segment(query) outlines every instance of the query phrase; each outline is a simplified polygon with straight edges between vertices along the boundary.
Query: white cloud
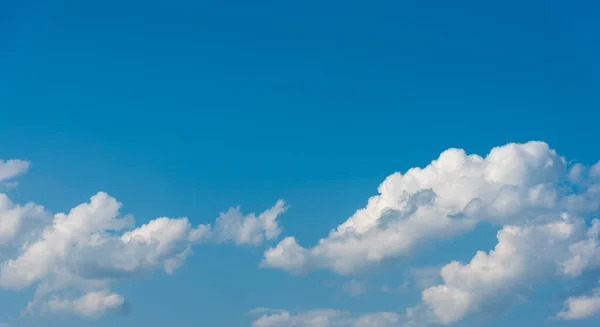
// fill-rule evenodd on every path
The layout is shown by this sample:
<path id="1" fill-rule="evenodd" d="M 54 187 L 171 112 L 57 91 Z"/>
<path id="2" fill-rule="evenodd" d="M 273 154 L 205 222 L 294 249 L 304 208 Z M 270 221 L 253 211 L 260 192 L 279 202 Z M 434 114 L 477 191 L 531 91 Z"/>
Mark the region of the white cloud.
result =
<path id="1" fill-rule="evenodd" d="M 120 214 L 121 203 L 106 193 L 99 192 L 87 202 L 76 206 L 67 213 L 48 214 L 43 207 L 30 203 L 22 206 L 12 203 L 6 194 L 0 193 L 0 246 L 5 257 L 0 260 L 0 287 L 5 289 L 20 290 L 36 284 L 37 289 L 33 300 L 27 306 L 26 313 L 47 312 L 67 312 L 92 318 L 117 309 L 124 304 L 124 298 L 107 290 L 112 282 L 145 274 L 160 268 L 171 274 L 185 262 L 186 258 L 192 254 L 192 245 L 203 242 L 231 242 L 236 244 L 257 246 L 278 236 L 281 230 L 276 219 L 287 209 L 283 201 L 278 201 L 275 206 L 258 215 L 254 214 L 243 215 L 238 208 L 230 209 L 217 218 L 214 230 L 208 225 L 193 226 L 187 218 L 176 218 L 160 217 L 133 229 L 135 222 L 132 216 Z M 80 297 L 71 297 L 79 292 Z"/>
<path id="2" fill-rule="evenodd" d="M 21 160 L 0 160 L 0 183 L 15 177 L 24 173 L 29 169 L 31 165 L 30 162 Z"/>
<path id="3" fill-rule="evenodd" d="M 97 291 L 93 292 L 90 292 L 76 299 L 63 299 L 55 297 L 42 304 L 42 312 L 63 313 L 76 314 L 88 318 L 97 318 L 109 312 L 124 312 L 125 302 L 123 297 L 117 294 L 104 291 Z"/>
<path id="4" fill-rule="evenodd" d="M 20 242 L 24 242 L 25 239 L 30 239 L 36 237 L 30 233 L 35 232 L 35 226 L 41 224 L 49 220 L 50 215 L 45 211 L 43 207 L 30 203 L 23 205 L 18 205 L 13 203 L 6 194 L 0 193 L 0 246 L 4 246 L 11 242 L 17 241 L 16 238 L 21 238 Z"/>
<path id="5" fill-rule="evenodd" d="M 293 315 L 284 310 L 272 310 L 263 314 L 251 324 L 254 327 L 290 327 L 294 326 L 303 327 L 326 327 L 331 326 L 332 321 L 346 315 L 346 313 L 338 310 L 313 310 Z"/>
<path id="6" fill-rule="evenodd" d="M 250 245 L 260 245 L 266 240 L 272 240 L 278 237 L 282 231 L 276 219 L 281 213 L 285 212 L 288 208 L 282 200 L 278 200 L 274 207 L 265 211 L 258 216 L 252 214 L 245 216 L 240 212 L 239 207 L 235 208 L 231 208 L 226 212 L 221 214 L 216 221 L 214 231 L 214 238 L 219 242 L 232 242 L 239 245 L 243 244 Z"/>
<path id="7" fill-rule="evenodd" d="M 598 239 L 598 235 L 600 235 L 600 220 L 594 219 L 591 226 L 586 233 L 586 238 L 570 245 L 568 249 L 571 255 L 568 261 L 563 262 L 561 267 L 564 274 L 570 277 L 576 277 L 582 274 L 586 269 L 594 269 L 600 267 L 600 245 Z"/>
<path id="8" fill-rule="evenodd" d="M 286 310 L 278 310 L 262 308 L 258 308 L 249 313 L 261 316 L 252 323 L 252 327 L 400 327 L 400 317 L 398 314 L 390 312 L 382 312 L 360 315 L 354 315 L 346 311 L 325 309 L 310 310 L 293 314 Z"/>
<path id="9" fill-rule="evenodd" d="M 353 296 L 357 296 L 365 293 L 367 290 L 366 284 L 364 282 L 358 281 L 353 279 L 343 284 L 342 290 L 346 293 Z"/>
<path id="10" fill-rule="evenodd" d="M 494 249 L 488 253 L 479 251 L 467 265 L 454 261 L 444 266 L 441 270 L 442 284 L 425 289 L 422 293 L 423 307 L 430 319 L 438 323 L 448 324 L 460 321 L 469 314 L 499 305 L 508 300 L 513 299 L 540 283 L 551 281 L 552 277 L 569 278 L 577 277 L 585 271 L 596 268 L 596 263 L 592 261 L 578 261 L 576 270 L 572 269 L 572 263 L 579 253 L 573 249 L 579 249 L 580 242 L 596 244 L 594 249 L 586 249 L 586 252 L 599 252 L 597 235 L 593 232 L 600 221 L 594 220 L 593 225 L 588 228 L 583 220 L 564 216 L 562 221 L 516 226 L 506 226 L 497 233 L 498 242 Z"/>
<path id="11" fill-rule="evenodd" d="M 593 290 L 591 295 L 579 296 L 573 297 L 569 297 L 565 302 L 565 310 L 558 313 L 555 318 L 559 319 L 568 320 L 584 319 L 596 315 L 600 314 L 600 287 Z"/>
<path id="12" fill-rule="evenodd" d="M 58 269 L 69 272 L 71 262 L 77 266 L 81 261 L 76 256 L 79 249 L 91 248 L 95 249 L 115 239 L 108 232 L 121 230 L 133 223 L 131 217 L 119 219 L 118 212 L 121 204 L 104 193 L 98 193 L 88 203 L 82 204 L 72 209 L 68 215 L 60 213 L 54 216 L 53 224 L 45 228 L 39 239 L 34 242 L 23 245 L 22 252 L 17 258 L 2 262 L 0 269 L 0 286 L 7 289 L 22 289 L 51 275 Z"/>
<path id="13" fill-rule="evenodd" d="M 361 209 L 312 247 L 306 248 L 299 245 L 295 237 L 286 237 L 277 246 L 267 249 L 260 267 L 278 268 L 296 274 L 318 269 L 330 269 L 342 274 L 353 274 L 387 259 L 408 256 L 420 245 L 454 237 L 472 229 L 480 221 L 487 221 L 500 226 L 527 221 L 541 221 L 550 220 L 565 211 L 575 214 L 596 211 L 600 202 L 600 187 L 598 183 L 600 163 L 588 169 L 582 166 L 569 170 L 565 160 L 543 142 L 530 142 L 523 144 L 509 144 L 495 148 L 484 158 L 477 155 L 467 155 L 464 150 L 452 149 L 445 151 L 425 168 L 411 168 L 404 174 L 396 173 L 389 176 L 379 187 L 379 195 L 370 198 L 365 208 Z M 568 187 L 567 180 L 577 181 L 577 187 Z"/>

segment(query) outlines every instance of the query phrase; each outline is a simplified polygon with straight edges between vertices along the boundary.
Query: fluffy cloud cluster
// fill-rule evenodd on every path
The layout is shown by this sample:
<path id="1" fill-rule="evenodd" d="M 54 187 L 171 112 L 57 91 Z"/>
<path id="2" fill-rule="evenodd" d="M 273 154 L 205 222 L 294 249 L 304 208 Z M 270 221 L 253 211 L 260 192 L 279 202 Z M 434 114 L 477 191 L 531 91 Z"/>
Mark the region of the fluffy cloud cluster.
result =
<path id="1" fill-rule="evenodd" d="M 146 274 L 160 267 L 171 274 L 184 263 L 187 257 L 192 254 L 192 245 L 203 242 L 230 242 L 240 245 L 259 245 L 278 236 L 281 231 L 276 218 L 287 209 L 283 201 L 279 201 L 271 208 L 258 215 L 253 214 L 243 215 L 238 208 L 232 208 L 218 217 L 213 229 L 210 225 L 193 226 L 187 218 L 158 218 L 134 229 L 135 222 L 132 216 L 120 214 L 121 202 L 101 191 L 87 202 L 76 206 L 67 213 L 50 214 L 43 207 L 31 203 L 22 206 L 13 204 L 6 194 L 0 194 L 0 244 L 3 248 L 0 266 L 0 287 L 11 290 L 20 290 L 37 284 L 35 298 L 27 306 L 27 312 L 63 312 L 77 314 L 88 317 L 96 317 L 111 311 L 123 311 L 125 304 L 124 298 L 109 291 L 110 284 L 115 281 Z M 7 160 L 0 169 L 5 178 L 13 177 L 27 167 Z"/>
<path id="2" fill-rule="evenodd" d="M 423 306 L 430 319 L 437 323 L 448 324 L 457 322 L 469 314 L 485 308 L 500 305 L 502 301 L 515 299 L 525 291 L 535 287 L 538 283 L 548 282 L 555 278 L 575 278 L 587 271 L 594 270 L 600 267 L 600 250 L 598 239 L 600 228 L 600 220 L 595 219 L 589 229 L 584 220 L 563 216 L 563 220 L 538 225 L 506 226 L 497 233 L 498 242 L 494 249 L 488 253 L 479 251 L 467 265 L 455 261 L 444 266 L 441 270 L 442 284 L 425 289 L 422 293 Z M 570 312 L 577 312 L 573 314 L 563 313 L 561 317 L 576 317 L 578 309 L 586 299 L 573 298 L 566 301 Z"/>
<path id="3" fill-rule="evenodd" d="M 451 324 L 461 320 L 470 314 L 506 304 L 508 300 L 522 299 L 525 290 L 530 290 L 538 284 L 554 280 L 575 279 L 587 272 L 597 272 L 600 268 L 600 221 L 596 219 L 586 223 L 591 215 L 597 214 L 600 204 L 600 162 L 590 166 L 580 164 L 570 165 L 544 142 L 529 142 L 524 144 L 510 144 L 492 149 L 485 158 L 457 149 L 450 149 L 442 153 L 439 158 L 424 168 L 412 168 L 404 174 L 396 173 L 388 177 L 379 187 L 379 195 L 370 198 L 365 208 L 361 209 L 312 247 L 302 247 L 293 236 L 285 238 L 276 246 L 266 250 L 261 266 L 282 269 L 291 273 L 302 273 L 317 269 L 329 269 L 341 274 L 352 274 L 386 260 L 408 255 L 421 245 L 457 236 L 472 229 L 481 221 L 500 227 L 497 246 L 488 253 L 480 250 L 469 263 L 451 262 L 439 270 L 442 282 L 438 285 L 429 285 L 422 291 L 422 303 L 406 311 L 404 323 L 434 323 Z M 581 319 L 600 312 L 600 292 L 597 288 L 592 294 L 572 297 L 565 302 L 565 309 L 555 316 L 560 319 Z"/>
<path id="4" fill-rule="evenodd" d="M 316 310 L 293 313 L 285 310 L 257 309 L 250 312 L 257 316 L 252 327 L 367 327 L 407 327 L 431 323 L 452 324 L 470 315 L 522 299 L 539 284 L 596 275 L 600 270 L 600 220 L 592 219 L 600 207 L 600 162 L 594 165 L 571 164 L 543 142 L 529 142 L 524 144 L 510 144 L 492 149 L 487 156 L 470 155 L 459 149 L 449 149 L 424 168 L 413 168 L 404 173 L 391 174 L 378 188 L 379 194 L 370 198 L 366 205 L 313 246 L 302 247 L 295 237 L 288 237 L 265 251 L 261 266 L 297 274 L 319 269 L 328 269 L 343 275 L 352 275 L 387 260 L 408 256 L 420 247 L 458 236 L 473 229 L 477 224 L 488 223 L 499 228 L 496 247 L 490 251 L 479 251 L 466 263 L 456 261 L 418 272 L 414 284 L 422 291 L 420 303 L 403 314 L 388 312 L 358 315 L 338 310 Z M 27 305 L 27 312 L 60 312 L 94 318 L 109 312 L 123 312 L 128 305 L 123 297 L 110 291 L 111 284 L 119 280 L 147 274 L 160 268 L 170 275 L 184 264 L 195 244 L 208 242 L 255 246 L 278 238 L 282 230 L 277 218 L 288 209 L 282 200 L 260 214 L 243 214 L 238 206 L 221 213 L 213 225 L 192 225 L 187 218 L 159 217 L 136 228 L 133 216 L 120 214 L 121 203 L 107 194 L 100 192 L 68 212 L 53 214 L 35 203 L 14 204 L 5 193 L 0 196 L 0 288 L 15 290 L 36 286 L 35 298 Z M 568 297 L 554 318 L 564 320 L 583 319 L 600 313 L 600 287 Z M 25 172 L 30 164 L 24 161 L 0 161 L 0 185 Z M 359 295 L 365 292 L 364 284 L 351 279 L 342 289 L 349 294 Z"/>
<path id="5" fill-rule="evenodd" d="M 302 247 L 294 237 L 287 237 L 276 246 L 266 251 L 261 266 L 281 269 L 293 273 L 301 273 L 316 269 L 330 269 L 342 274 L 351 274 L 389 259 L 406 256 L 421 245 L 453 237 L 473 229 L 478 222 L 485 221 L 501 226 L 530 221 L 550 221 L 565 211 L 574 216 L 596 211 L 600 202 L 600 184 L 595 183 L 600 176 L 600 163 L 588 169 L 578 164 L 569 170 L 566 160 L 542 142 L 531 142 L 523 144 L 510 144 L 495 148 L 484 158 L 477 155 L 469 155 L 459 149 L 450 149 L 445 151 L 425 168 L 412 168 L 404 174 L 396 173 L 389 176 L 379 187 L 379 194 L 370 198 L 365 208 L 361 209 L 312 247 L 308 248 Z"/>
<path id="6" fill-rule="evenodd" d="M 260 315 L 252 324 L 252 327 L 390 327 L 399 326 L 400 318 L 398 314 L 390 312 L 381 312 L 356 316 L 352 315 L 348 312 L 344 311 L 327 309 L 313 310 L 293 314 L 285 310 L 278 310 L 262 308 L 258 308 L 251 311 L 251 314 Z"/>

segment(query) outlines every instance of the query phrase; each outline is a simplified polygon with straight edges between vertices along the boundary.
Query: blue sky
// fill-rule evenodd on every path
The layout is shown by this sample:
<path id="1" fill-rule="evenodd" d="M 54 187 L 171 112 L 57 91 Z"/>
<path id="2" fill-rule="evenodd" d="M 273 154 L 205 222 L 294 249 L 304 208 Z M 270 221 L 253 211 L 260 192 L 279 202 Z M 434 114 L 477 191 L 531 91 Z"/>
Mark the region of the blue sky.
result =
<path id="1" fill-rule="evenodd" d="M 440 268 L 454 260 L 467 264 L 478 250 L 490 251 L 497 245 L 496 233 L 514 225 L 541 242 L 548 239 L 541 228 L 567 211 L 574 227 L 582 220 L 592 232 L 600 198 L 595 165 L 599 161 L 600 47 L 598 4 L 592 1 L 504 1 L 492 4 L 479 1 L 428 2 L 418 1 L 119 1 L 7 1 L 0 5 L 0 160 L 19 159 L 15 162 L 0 161 L 0 185 L 13 206 L 0 213 L 2 221 L 17 216 L 25 223 L 3 243 L 0 274 L 0 321 L 15 326 L 165 326 L 252 326 L 322 326 L 326 316 L 330 326 L 359 326 L 361 315 L 389 312 L 388 324 L 432 324 L 431 316 L 448 318 L 443 308 L 424 299 L 422 292 L 441 284 L 469 293 L 464 315 L 447 324 L 459 326 L 502 326 L 513 324 L 595 326 L 600 318 L 547 320 L 563 309 L 567 298 L 593 297 L 599 279 L 600 249 L 581 272 L 542 276 L 534 274 L 556 260 L 564 269 L 572 243 L 594 240 L 588 232 L 575 233 L 555 250 L 565 255 L 506 258 L 534 263 L 509 279 L 491 280 L 510 292 L 498 294 L 498 288 L 481 286 L 476 290 L 460 288 L 476 273 L 464 272 L 455 284 L 440 281 Z M 122 203 L 121 213 L 134 215 L 136 223 L 121 230 L 91 229 L 80 238 L 61 234 L 42 244 L 54 253 L 43 274 L 14 290 L 24 273 L 40 266 L 39 259 L 26 259 L 27 248 L 57 224 L 53 215 L 87 202 L 100 191 Z M 329 233 L 364 207 L 388 176 L 415 167 L 424 168 L 449 148 L 459 148 L 486 159 L 481 164 L 456 154 L 438 162 L 464 162 L 452 175 L 434 165 L 427 177 L 416 174 L 415 181 L 392 179 L 380 197 L 387 200 L 367 216 L 378 218 L 373 230 L 330 237 Z M 159 217 L 188 218 L 191 230 L 161 257 L 157 241 L 136 243 L 136 251 L 116 251 L 124 234 Z M 510 186 L 522 192 L 551 192 L 550 202 L 515 205 L 487 211 L 449 221 L 448 214 L 466 213 L 466 199 L 498 195 Z M 109 310 L 91 318 L 82 308 L 103 304 L 74 302 L 89 293 L 105 291 L 125 300 L 129 308 L 126 315 Z M 139 262 L 139 274 L 127 269 L 120 278 L 109 278 L 89 260 L 111 266 L 121 253 L 145 255 L 146 261 L 125 257 L 119 264 Z M 273 207 L 280 198 L 290 207 L 275 218 L 278 228 L 252 216 Z M 163 268 L 164 262 L 189 246 L 194 251 L 171 276 Z M 269 250 L 279 248 L 293 236 L 302 263 L 289 264 L 294 252 L 288 248 L 267 261 Z M 56 282 L 59 270 L 69 279 L 54 291 L 35 297 L 36 288 Z M 226 232 L 213 228 L 220 213 L 239 206 L 242 213 L 220 225 Z M 213 232 L 192 241 L 191 235 L 202 224 L 212 224 Z M 433 223 L 417 233 L 405 220 L 413 218 Z M 248 242 L 240 226 L 258 221 L 249 233 L 262 241 Z M 40 212 L 12 210 L 31 201 L 45 208 Z M 408 216 L 401 214 L 414 201 L 425 209 Z M 94 235 L 103 237 L 106 247 L 87 244 Z M 339 250 L 315 248 L 321 238 Z M 484 158 L 493 149 L 513 142 L 520 145 L 499 148 L 493 158 Z M 9 262 L 30 264 L 15 274 Z M 30 313 L 20 314 L 31 300 L 38 299 Z M 75 269 L 90 266 L 94 279 Z M 407 317 L 406 308 L 419 307 L 414 317 Z M 334 264 L 347 259 L 353 263 L 341 269 Z M 447 192 L 458 184 L 469 189 Z M 257 307 L 274 309 L 248 314 Z M 475 176 L 465 182 L 455 176 Z M 371 256 L 361 255 L 362 249 L 370 249 Z"/>

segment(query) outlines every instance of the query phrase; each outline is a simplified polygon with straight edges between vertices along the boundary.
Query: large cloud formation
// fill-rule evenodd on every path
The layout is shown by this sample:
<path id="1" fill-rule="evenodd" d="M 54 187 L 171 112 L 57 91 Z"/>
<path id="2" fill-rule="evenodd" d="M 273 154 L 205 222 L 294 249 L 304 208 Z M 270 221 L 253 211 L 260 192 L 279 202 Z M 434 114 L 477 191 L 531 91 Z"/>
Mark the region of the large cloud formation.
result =
<path id="1" fill-rule="evenodd" d="M 471 230 L 482 221 L 499 227 L 496 246 L 491 252 L 478 251 L 469 263 L 450 262 L 439 271 L 443 283 L 423 289 L 422 302 L 402 315 L 402 325 L 430 323 L 453 324 L 472 314 L 506 304 L 510 300 L 522 299 L 523 293 L 541 283 L 579 278 L 582 274 L 600 271 L 600 220 L 589 220 L 598 212 L 600 201 L 600 162 L 590 166 L 571 164 L 543 142 L 530 142 L 522 144 L 509 144 L 492 149 L 486 157 L 471 155 L 460 149 L 449 149 L 424 168 L 412 168 L 404 174 L 396 173 L 388 177 L 379 187 L 379 195 L 370 198 L 365 208 L 361 209 L 312 247 L 302 247 L 293 236 L 285 238 L 276 246 L 266 250 L 261 266 L 280 269 L 296 274 L 318 269 L 329 269 L 343 275 L 353 274 L 386 260 L 409 255 L 421 245 L 454 237 Z M 599 289 L 590 293 L 571 297 L 565 301 L 563 310 L 556 315 L 556 319 L 581 319 L 600 313 Z"/>
<path id="2" fill-rule="evenodd" d="M 477 155 L 469 155 L 462 149 L 450 149 L 445 151 L 425 168 L 412 168 L 404 174 L 396 173 L 389 176 L 379 187 L 379 194 L 370 198 L 365 208 L 361 209 L 312 247 L 308 248 L 302 247 L 294 237 L 286 237 L 276 246 L 266 251 L 261 266 L 281 269 L 293 273 L 302 273 L 317 269 L 330 269 L 341 274 L 352 274 L 386 260 L 408 255 L 421 245 L 453 237 L 473 229 L 478 222 L 485 221 L 502 226 L 517 222 L 550 220 L 565 212 L 575 215 L 596 211 L 600 198 L 600 185 L 591 183 L 600 177 L 600 163 L 588 169 L 580 165 L 568 169 L 567 161 L 542 142 L 529 142 L 524 144 L 509 144 L 495 148 L 484 158 Z"/>
<path id="3" fill-rule="evenodd" d="M 126 303 L 123 297 L 109 291 L 109 285 L 116 281 L 145 274 L 161 267 L 170 275 L 184 263 L 187 257 L 192 254 L 192 245 L 204 242 L 229 242 L 239 245 L 257 246 L 268 240 L 276 239 L 281 231 L 277 219 L 287 208 L 283 201 L 279 201 L 271 208 L 258 215 L 252 214 L 245 215 L 237 208 L 231 208 L 217 218 L 214 228 L 209 225 L 192 226 L 187 218 L 157 218 L 135 229 L 133 216 L 120 214 L 121 203 L 106 193 L 99 192 L 87 202 L 74 207 L 67 213 L 50 214 L 41 206 L 31 203 L 20 206 L 12 203 L 6 194 L 0 194 L 0 244 L 3 256 L 0 265 L 0 287 L 11 290 L 21 290 L 32 285 L 37 285 L 34 299 L 27 305 L 26 312 L 63 312 L 89 317 L 97 317 L 107 312 L 123 310 Z M 24 172 L 28 166 L 14 161 L 0 161 L 0 182 Z"/>

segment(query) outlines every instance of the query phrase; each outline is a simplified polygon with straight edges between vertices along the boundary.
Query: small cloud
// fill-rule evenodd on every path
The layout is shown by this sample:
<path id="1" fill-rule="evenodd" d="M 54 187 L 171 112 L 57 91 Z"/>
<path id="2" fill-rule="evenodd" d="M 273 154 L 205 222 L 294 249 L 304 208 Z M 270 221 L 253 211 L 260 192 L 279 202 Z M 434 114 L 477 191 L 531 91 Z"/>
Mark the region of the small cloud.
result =
<path id="1" fill-rule="evenodd" d="M 331 326 L 344 327 L 397 327 L 401 322 L 401 316 L 393 312 L 377 312 L 362 314 L 357 314 L 345 311 L 329 309 L 318 309 L 299 312 L 292 312 L 285 310 L 276 310 L 259 308 L 258 312 L 263 312 L 252 324 L 253 327 L 278 327 L 301 326 L 327 327 Z"/>
<path id="2" fill-rule="evenodd" d="M 30 161 L 18 160 L 0 160 L 0 183 L 23 174 L 28 171 L 31 165 Z"/>
<path id="3" fill-rule="evenodd" d="M 572 320 L 585 319 L 600 314 L 600 286 L 592 290 L 592 295 L 572 296 L 567 299 L 564 304 L 565 307 L 563 311 L 557 313 L 554 319 L 565 320 Z"/>
<path id="4" fill-rule="evenodd" d="M 39 303 L 31 302 L 26 313 L 33 313 L 37 306 L 45 314 L 60 313 L 75 314 L 87 318 L 98 318 L 109 313 L 127 315 L 130 309 L 128 304 L 123 297 L 117 294 L 106 291 L 93 291 L 75 299 L 54 297 L 50 300 Z"/>

